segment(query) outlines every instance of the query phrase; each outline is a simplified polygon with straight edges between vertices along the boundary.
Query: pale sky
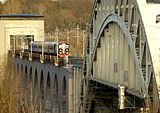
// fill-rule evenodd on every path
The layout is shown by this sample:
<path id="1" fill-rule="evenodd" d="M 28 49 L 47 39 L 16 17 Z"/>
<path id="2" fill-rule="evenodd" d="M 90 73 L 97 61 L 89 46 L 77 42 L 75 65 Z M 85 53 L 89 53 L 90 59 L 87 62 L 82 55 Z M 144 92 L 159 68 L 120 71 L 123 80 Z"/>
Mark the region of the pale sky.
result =
<path id="1" fill-rule="evenodd" d="M 4 2 L 8 0 L 0 0 L 0 2 L 4 3 Z"/>

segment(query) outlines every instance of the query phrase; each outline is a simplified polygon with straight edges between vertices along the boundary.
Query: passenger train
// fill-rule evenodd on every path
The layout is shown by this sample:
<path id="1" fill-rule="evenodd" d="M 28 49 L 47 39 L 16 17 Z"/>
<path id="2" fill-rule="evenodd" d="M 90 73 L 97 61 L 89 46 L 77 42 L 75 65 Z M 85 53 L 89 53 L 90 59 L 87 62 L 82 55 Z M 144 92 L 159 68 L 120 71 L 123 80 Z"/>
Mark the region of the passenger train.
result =
<path id="1" fill-rule="evenodd" d="M 69 56 L 69 44 L 68 44 L 64 42 L 58 42 L 60 43 L 54 42 L 48 42 L 34 41 L 35 42 L 31 42 L 29 43 L 29 47 L 28 49 L 30 53 L 32 50 L 32 53 L 42 53 L 42 49 L 44 50 L 43 51 L 45 55 L 50 55 L 62 57 Z M 43 48 L 42 47 L 42 43 L 43 44 Z"/>

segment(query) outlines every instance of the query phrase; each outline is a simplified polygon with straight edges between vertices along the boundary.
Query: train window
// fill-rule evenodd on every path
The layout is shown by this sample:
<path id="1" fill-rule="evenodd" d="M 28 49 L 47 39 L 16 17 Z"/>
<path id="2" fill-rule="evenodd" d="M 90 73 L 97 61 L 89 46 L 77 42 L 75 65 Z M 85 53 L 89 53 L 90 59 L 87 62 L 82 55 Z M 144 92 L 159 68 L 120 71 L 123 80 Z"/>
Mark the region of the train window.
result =
<path id="1" fill-rule="evenodd" d="M 40 44 L 39 43 L 38 48 L 42 48 L 42 44 Z"/>
<path id="2" fill-rule="evenodd" d="M 58 45 L 54 44 L 54 48 L 53 49 L 56 54 L 57 52 L 57 46 Z"/>
<path id="3" fill-rule="evenodd" d="M 44 45 L 44 49 L 47 49 L 47 45 L 45 43 Z"/>
<path id="4" fill-rule="evenodd" d="M 160 23 L 160 14 L 156 16 L 156 23 Z"/>

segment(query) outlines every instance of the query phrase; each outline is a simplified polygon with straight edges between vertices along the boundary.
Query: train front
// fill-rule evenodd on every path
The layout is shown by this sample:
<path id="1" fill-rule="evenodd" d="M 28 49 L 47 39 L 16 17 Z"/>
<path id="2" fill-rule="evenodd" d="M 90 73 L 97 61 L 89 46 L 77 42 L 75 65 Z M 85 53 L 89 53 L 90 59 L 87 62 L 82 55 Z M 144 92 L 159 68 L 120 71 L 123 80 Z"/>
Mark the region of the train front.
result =
<path id="1" fill-rule="evenodd" d="M 58 45 L 58 56 L 62 58 L 70 56 L 69 55 L 69 44 L 62 42 L 61 41 Z"/>

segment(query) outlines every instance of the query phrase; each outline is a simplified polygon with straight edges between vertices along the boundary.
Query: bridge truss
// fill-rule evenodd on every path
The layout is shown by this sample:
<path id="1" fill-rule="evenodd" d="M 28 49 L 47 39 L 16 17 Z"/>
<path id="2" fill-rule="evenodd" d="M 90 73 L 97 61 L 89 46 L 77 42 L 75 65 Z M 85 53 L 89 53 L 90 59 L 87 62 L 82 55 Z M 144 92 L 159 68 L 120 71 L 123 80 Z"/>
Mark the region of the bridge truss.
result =
<path id="1" fill-rule="evenodd" d="M 92 15 L 89 31 L 88 40 L 86 51 L 84 67 L 84 78 L 82 86 L 81 97 L 79 97 L 80 101 L 80 107 L 79 112 L 84 113 L 95 113 L 99 112 L 103 113 L 110 112 L 142 112 L 157 113 L 159 108 L 159 104 L 160 81 L 159 77 L 160 71 L 159 67 L 160 65 L 159 61 L 160 35 L 160 24 L 156 22 L 156 17 L 160 11 L 160 4 L 149 4 L 144 0 L 95 0 Z"/>

